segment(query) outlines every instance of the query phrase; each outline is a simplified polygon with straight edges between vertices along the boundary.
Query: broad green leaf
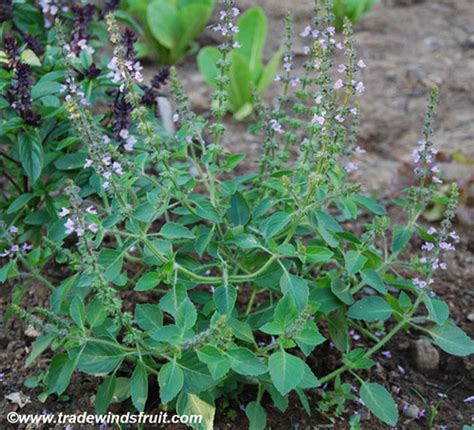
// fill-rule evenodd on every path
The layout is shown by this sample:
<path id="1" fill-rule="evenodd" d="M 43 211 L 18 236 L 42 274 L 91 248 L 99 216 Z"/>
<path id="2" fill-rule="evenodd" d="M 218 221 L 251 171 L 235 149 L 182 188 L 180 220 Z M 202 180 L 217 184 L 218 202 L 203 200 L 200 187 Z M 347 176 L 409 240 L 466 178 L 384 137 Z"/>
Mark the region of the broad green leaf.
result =
<path id="1" fill-rule="evenodd" d="M 412 235 L 412 231 L 405 227 L 398 225 L 394 229 L 392 237 L 392 241 L 391 248 L 392 253 L 397 253 L 403 249 L 409 241 Z"/>
<path id="2" fill-rule="evenodd" d="M 245 60 L 248 66 L 253 81 L 255 81 L 260 73 L 262 66 L 262 56 L 265 44 L 267 33 L 267 19 L 263 10 L 259 7 L 253 7 L 242 14 L 238 22 L 239 31 L 236 35 L 236 41 L 242 46 L 236 50 Z"/>
<path id="3" fill-rule="evenodd" d="M 230 359 L 221 351 L 217 348 L 210 345 L 206 345 L 198 350 L 197 353 L 199 360 L 206 364 L 212 376 L 216 380 L 218 380 L 225 376 L 230 369 Z"/>
<path id="4" fill-rule="evenodd" d="M 376 271 L 370 269 L 366 269 L 361 271 L 361 273 L 362 281 L 382 294 L 386 294 L 387 291 L 382 278 Z"/>
<path id="5" fill-rule="evenodd" d="M 303 279 L 297 276 L 290 274 L 285 270 L 280 280 L 280 285 L 282 293 L 291 295 L 297 307 L 298 311 L 302 312 L 306 307 L 308 302 L 309 292 L 309 288 L 307 282 Z"/>
<path id="6" fill-rule="evenodd" d="M 66 154 L 54 161 L 54 166 L 59 170 L 72 170 L 76 169 L 83 168 L 87 157 L 88 156 L 87 152 L 75 152 L 77 153 Z"/>
<path id="7" fill-rule="evenodd" d="M 243 375 L 248 376 L 257 376 L 262 374 L 266 372 L 267 370 L 266 366 L 261 362 L 253 352 L 246 348 L 242 347 L 238 347 L 227 350 L 227 353 L 230 358 L 231 368 L 236 372 Z"/>
<path id="8" fill-rule="evenodd" d="M 99 255 L 99 263 L 105 270 L 104 275 L 106 279 L 111 282 L 115 280 L 120 274 L 122 268 L 123 262 L 123 255 L 122 251 L 111 249 L 103 249 Z"/>
<path id="9" fill-rule="evenodd" d="M 188 330 L 192 328 L 196 322 L 197 318 L 197 313 L 196 309 L 194 305 L 189 298 L 186 298 L 179 306 L 175 315 L 175 319 L 176 325 L 184 331 Z"/>
<path id="10" fill-rule="evenodd" d="M 38 356 L 39 356 L 47 349 L 54 337 L 50 335 L 45 334 L 41 334 L 33 343 L 31 347 L 31 351 L 30 353 L 25 361 L 25 367 L 29 367 Z"/>
<path id="11" fill-rule="evenodd" d="M 132 402 L 136 409 L 141 412 L 144 411 L 145 406 L 148 395 L 148 375 L 144 365 L 140 362 L 137 362 L 136 366 L 132 375 L 130 383 L 131 389 L 131 394 Z"/>
<path id="12" fill-rule="evenodd" d="M 304 375 L 305 367 L 303 361 L 297 357 L 289 354 L 283 350 L 281 350 L 274 353 L 270 356 L 268 364 L 271 378 L 276 388 L 280 393 L 281 395 L 285 395 L 298 386 Z"/>
<path id="13" fill-rule="evenodd" d="M 217 63 L 220 58 L 220 54 L 217 48 L 213 47 L 206 47 L 201 49 L 199 53 L 197 58 L 199 70 L 206 80 L 209 85 L 214 88 L 216 87 L 216 79 L 219 75 L 219 71 L 217 67 Z"/>
<path id="14" fill-rule="evenodd" d="M 158 304 L 137 304 L 135 308 L 135 316 L 134 320 L 143 330 L 150 331 L 160 328 L 163 324 L 163 315 Z"/>
<path id="15" fill-rule="evenodd" d="M 103 304 L 99 298 L 97 298 L 90 302 L 86 308 L 86 318 L 89 325 L 92 328 L 100 326 L 105 320 L 107 316 L 106 310 Z"/>
<path id="16" fill-rule="evenodd" d="M 43 168 L 44 158 L 42 144 L 38 132 L 27 132 L 25 133 L 21 133 L 18 137 L 18 149 L 21 163 L 27 175 L 32 183 L 35 183 L 40 176 Z"/>
<path id="17" fill-rule="evenodd" d="M 219 313 L 223 315 L 230 315 L 234 307 L 237 297 L 237 291 L 233 285 L 229 285 L 225 286 L 218 287 L 214 292 L 213 297 L 214 302 Z"/>
<path id="18" fill-rule="evenodd" d="M 89 374 L 98 376 L 107 374 L 111 372 L 121 363 L 124 358 L 124 354 L 119 345 L 114 345 L 108 337 L 107 339 L 97 339 L 97 341 L 91 340 L 87 342 L 78 362 L 78 368 L 82 371 Z M 99 343 L 99 341 L 103 342 L 105 343 Z"/>
<path id="19" fill-rule="evenodd" d="M 13 263 L 11 261 L 1 267 L 0 270 L 0 284 L 2 284 L 7 280 L 9 272 L 12 267 Z"/>
<path id="20" fill-rule="evenodd" d="M 319 264 L 326 263 L 330 261 L 334 254 L 329 248 L 320 246 L 310 246 L 306 248 L 303 258 L 306 263 L 315 264 Z"/>
<path id="21" fill-rule="evenodd" d="M 309 389 L 319 387 L 321 384 L 311 369 L 307 364 L 303 362 L 304 364 L 304 372 L 303 377 L 299 383 L 297 388 L 305 389 Z"/>
<path id="22" fill-rule="evenodd" d="M 377 202 L 376 200 L 371 197 L 366 196 L 362 195 L 359 194 L 352 197 L 352 200 L 369 210 L 375 214 L 381 216 L 386 215 L 386 211 L 384 207 Z"/>
<path id="23" fill-rule="evenodd" d="M 164 46 L 169 49 L 175 49 L 181 32 L 180 29 L 178 10 L 171 2 L 164 0 L 154 0 L 147 6 L 147 24 L 153 36 Z"/>
<path id="24" fill-rule="evenodd" d="M 72 300 L 69 310 L 72 319 L 76 324 L 79 327 L 83 330 L 85 330 L 86 313 L 85 309 L 84 304 L 81 298 L 76 295 Z"/>
<path id="25" fill-rule="evenodd" d="M 278 70 L 284 51 L 283 49 L 279 49 L 273 56 L 263 70 L 257 85 L 257 90 L 259 94 L 263 94 L 271 83 L 272 83 Z"/>
<path id="26" fill-rule="evenodd" d="M 214 425 L 215 407 L 214 402 L 210 394 L 207 393 L 193 394 L 182 392 L 179 397 L 177 403 L 177 411 L 180 415 L 195 416 L 200 416 L 202 418 L 200 423 L 190 424 L 195 430 L 214 430 Z"/>
<path id="27" fill-rule="evenodd" d="M 339 300 L 348 305 L 351 305 L 355 302 L 350 291 L 351 284 L 349 283 L 345 284 L 340 278 L 334 277 L 331 280 L 331 288 L 330 286 L 332 292 Z"/>
<path id="28" fill-rule="evenodd" d="M 247 202 L 241 193 L 237 192 L 231 196 L 230 203 L 231 206 L 228 211 L 227 215 L 231 222 L 235 225 L 245 225 L 250 219 L 251 213 Z"/>
<path id="29" fill-rule="evenodd" d="M 247 103 L 252 103 L 251 86 L 252 80 L 251 73 L 245 59 L 234 50 L 231 55 L 232 63 L 229 73 L 229 100 L 233 111 L 237 111 Z"/>
<path id="30" fill-rule="evenodd" d="M 255 401 L 248 403 L 245 409 L 245 412 L 249 420 L 249 425 L 248 430 L 260 430 L 265 429 L 266 425 L 266 413 L 264 408 L 258 402 Z"/>
<path id="31" fill-rule="evenodd" d="M 474 342 L 465 332 L 455 325 L 452 321 L 448 320 L 443 325 L 434 327 L 428 330 L 428 331 L 436 345 L 438 346 L 446 352 L 452 355 L 459 356 L 466 356 L 474 353 Z"/>
<path id="32" fill-rule="evenodd" d="M 77 364 L 77 358 L 73 359 L 69 358 L 67 353 L 62 353 L 54 356 L 49 367 L 45 382 L 48 388 L 48 394 L 57 393 L 55 394 L 61 395 L 67 388 L 70 382 L 70 380 Z"/>
<path id="33" fill-rule="evenodd" d="M 154 288 L 160 284 L 161 280 L 161 276 L 156 272 L 149 272 L 141 276 L 134 288 L 135 291 L 145 291 L 150 290 Z"/>
<path id="34" fill-rule="evenodd" d="M 388 303 L 382 298 L 377 296 L 371 296 L 362 299 L 353 304 L 349 309 L 346 315 L 351 318 L 358 319 L 366 321 L 383 321 L 389 318 L 392 313 L 392 309 Z"/>
<path id="35" fill-rule="evenodd" d="M 338 350 L 344 353 L 349 349 L 350 345 L 350 340 L 346 313 L 339 311 L 334 314 L 332 314 L 327 317 L 329 334 L 332 341 Z"/>
<path id="36" fill-rule="evenodd" d="M 186 227 L 180 224 L 173 222 L 168 222 L 162 227 L 160 231 L 160 235 L 167 239 L 190 239 L 194 238 L 194 234 Z"/>
<path id="37" fill-rule="evenodd" d="M 183 386 L 184 381 L 184 377 L 183 372 L 175 360 L 165 364 L 160 370 L 158 378 L 160 389 L 160 397 L 163 404 L 166 404 L 176 397 L 176 396 L 181 390 Z"/>
<path id="38" fill-rule="evenodd" d="M 181 8 L 178 13 L 178 18 L 179 32 L 175 49 L 176 52 L 173 53 L 175 58 L 180 56 L 186 52 L 192 42 L 204 29 L 209 19 L 213 9 L 204 4 L 190 4 Z"/>
<path id="39" fill-rule="evenodd" d="M 274 316 L 274 320 L 281 328 L 283 330 L 287 329 L 299 316 L 298 310 L 296 308 L 295 302 L 291 294 L 287 294 L 279 301 L 275 309 Z"/>
<path id="40" fill-rule="evenodd" d="M 31 199 L 35 197 L 34 195 L 30 193 L 26 193 L 19 196 L 11 203 L 7 210 L 7 214 L 12 214 L 23 208 Z"/>
<path id="41" fill-rule="evenodd" d="M 389 425 L 394 426 L 397 424 L 398 418 L 398 409 L 390 393 L 380 384 L 364 382 L 360 389 L 360 397 L 369 410 L 382 421 Z"/>
<path id="42" fill-rule="evenodd" d="M 430 319 L 438 325 L 442 325 L 448 320 L 449 314 L 449 307 L 444 301 L 437 299 L 432 298 L 427 295 L 424 295 L 423 300 L 426 307 L 429 313 Z"/>
<path id="43" fill-rule="evenodd" d="M 359 272 L 365 264 L 367 262 L 368 258 L 361 254 L 360 252 L 351 250 L 345 254 L 345 267 L 349 276 L 352 276 Z"/>
<path id="44" fill-rule="evenodd" d="M 20 58 L 21 62 L 28 65 L 33 66 L 41 67 L 41 62 L 40 60 L 33 50 L 29 49 L 25 49 L 22 53 L 21 51 Z"/>
<path id="45" fill-rule="evenodd" d="M 260 229 L 260 233 L 266 238 L 271 238 L 285 228 L 289 223 L 291 219 L 291 215 L 285 212 L 276 212 L 266 219 L 262 224 Z"/>
<path id="46" fill-rule="evenodd" d="M 115 391 L 117 378 L 113 375 L 104 380 L 100 386 L 96 394 L 95 399 L 95 408 L 96 414 L 101 415 L 106 413 L 109 406 L 112 401 Z"/>

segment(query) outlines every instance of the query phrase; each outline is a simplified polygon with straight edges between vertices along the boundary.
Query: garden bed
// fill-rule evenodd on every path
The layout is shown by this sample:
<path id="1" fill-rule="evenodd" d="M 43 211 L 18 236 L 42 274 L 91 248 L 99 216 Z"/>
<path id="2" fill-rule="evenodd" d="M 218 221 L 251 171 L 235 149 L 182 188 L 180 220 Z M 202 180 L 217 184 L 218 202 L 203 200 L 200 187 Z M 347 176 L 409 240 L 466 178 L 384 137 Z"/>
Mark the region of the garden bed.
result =
<path id="1" fill-rule="evenodd" d="M 362 123 L 360 143 L 367 151 L 359 160 L 359 170 L 355 173 L 366 189 L 375 192 L 387 199 L 395 196 L 404 184 L 398 178 L 405 173 L 405 166 L 419 137 L 426 97 L 433 83 L 440 85 L 441 100 L 434 142 L 446 155 L 461 150 L 469 159 L 474 159 L 474 27 L 474 7 L 470 0 L 411 2 L 396 1 L 377 7 L 356 28 L 357 49 L 368 65 L 363 77 L 367 89 L 362 99 Z M 392 354 L 378 357 L 379 364 L 370 371 L 387 387 L 392 387 L 395 400 L 400 405 L 415 405 L 421 409 L 427 409 L 415 389 L 432 405 L 452 386 L 463 380 L 442 400 L 436 425 L 456 429 L 472 422 L 472 404 L 463 401 L 474 394 L 473 359 L 454 357 L 441 352 L 438 367 L 428 371 L 419 370 L 415 352 L 415 338 L 406 332 L 392 340 L 387 348 Z M 76 372 L 67 393 L 70 399 L 60 403 L 51 397 L 44 405 L 36 399 L 37 391 L 26 388 L 22 383 L 49 363 L 46 355 L 25 370 L 24 362 L 36 333 L 17 320 L 11 320 L 0 328 L 0 427 L 8 428 L 4 420 L 7 412 L 21 409 L 4 397 L 12 393 L 22 393 L 29 401 L 21 410 L 22 414 L 49 412 L 75 413 L 94 410 L 93 397 L 97 389 L 97 379 Z M 471 338 L 474 333 L 474 295 L 471 283 L 474 278 L 474 235 L 471 226 L 461 224 L 455 227 L 462 239 L 455 254 L 450 256 L 449 269 L 433 290 L 449 304 L 451 317 Z M 268 426 L 274 429 L 305 429 L 320 425 L 331 425 L 330 421 L 316 412 L 308 418 L 296 395 L 292 394 L 288 411 L 283 414 L 268 406 Z M 189 57 L 178 69 L 198 113 L 209 107 L 209 92 L 196 68 L 195 57 Z M 230 135 L 226 142 L 229 149 L 248 153 L 247 160 L 240 168 L 243 173 L 252 168 L 259 154 L 257 139 L 247 131 L 247 124 L 231 122 L 229 126 Z M 283 16 L 288 1 L 259 1 L 269 14 L 270 24 L 268 53 L 275 49 L 281 33 Z M 238 401 L 217 407 L 216 428 L 247 428 L 247 421 Z M 315 357 L 308 362 L 316 374 L 325 374 L 335 369 L 339 352 L 327 350 L 322 361 Z M 292 4 L 298 31 L 302 26 L 312 1 L 306 0 Z M 41 285 L 34 291 L 30 291 L 23 303 L 28 307 L 46 304 L 47 296 Z M 427 418 L 411 419 L 402 413 L 398 428 L 427 428 Z M 365 413 L 364 407 L 353 409 L 363 411 L 362 428 L 367 429 L 389 428 Z M 10 299 L 12 283 L 1 288 L 0 309 L 5 309 Z M 313 390 L 308 396 L 313 409 L 320 399 L 321 391 Z M 55 267 L 50 267 L 47 276 L 52 282 L 62 280 Z M 150 412 L 158 411 L 159 397 L 149 398 Z M 132 405 L 125 403 L 111 408 L 114 412 L 125 411 Z M 245 403 L 254 399 L 256 394 L 250 391 L 241 395 Z M 349 427 L 344 421 L 338 421 L 333 427 L 339 429 Z M 202 38 L 205 44 L 214 35 L 207 31 Z M 243 9 L 255 2 L 242 1 L 240 5 Z M 268 92 L 268 99 L 272 99 L 272 91 Z M 352 382 L 347 374 L 343 379 Z M 152 68 L 144 70 L 152 75 Z"/>

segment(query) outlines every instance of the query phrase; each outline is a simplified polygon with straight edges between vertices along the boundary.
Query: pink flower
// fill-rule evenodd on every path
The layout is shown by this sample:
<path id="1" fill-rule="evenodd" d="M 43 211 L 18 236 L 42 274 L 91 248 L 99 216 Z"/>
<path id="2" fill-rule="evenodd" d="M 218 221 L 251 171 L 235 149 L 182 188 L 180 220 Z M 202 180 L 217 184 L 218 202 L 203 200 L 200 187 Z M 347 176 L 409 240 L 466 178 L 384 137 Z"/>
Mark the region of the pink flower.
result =
<path id="1" fill-rule="evenodd" d="M 70 214 L 70 210 L 66 208 L 62 208 L 59 214 L 60 217 L 62 218 Z"/>
<path id="2" fill-rule="evenodd" d="M 341 123 L 344 122 L 345 118 L 341 115 L 339 114 L 335 116 L 335 120 Z"/>
<path id="3" fill-rule="evenodd" d="M 434 245 L 434 244 L 430 242 L 426 242 L 422 245 L 421 249 L 424 250 L 429 251 L 433 250 L 435 246 Z"/>
<path id="4" fill-rule="evenodd" d="M 366 65 L 362 59 L 361 59 L 357 62 L 357 66 L 362 69 L 366 67 Z"/>
<path id="5" fill-rule="evenodd" d="M 270 124 L 272 128 L 275 132 L 279 134 L 283 134 L 284 132 L 284 131 L 281 125 L 276 119 L 272 119 L 271 121 L 270 119 Z"/>
<path id="6" fill-rule="evenodd" d="M 92 223 L 91 222 L 88 226 L 88 228 L 91 232 L 96 233 L 97 233 L 98 229 L 98 226 L 96 224 Z"/>
<path id="7" fill-rule="evenodd" d="M 68 235 L 74 232 L 75 226 L 75 224 L 73 220 L 72 219 L 68 219 L 65 224 L 66 232 Z"/>
<path id="8" fill-rule="evenodd" d="M 414 278 L 412 281 L 415 285 L 422 289 L 426 287 L 427 285 L 427 283 L 426 282 L 421 280 L 418 278 Z"/>
<path id="9" fill-rule="evenodd" d="M 365 87 L 363 82 L 361 81 L 357 83 L 356 87 L 356 91 L 359 93 L 361 93 L 365 91 Z"/>
<path id="10" fill-rule="evenodd" d="M 325 118 L 323 116 L 319 115 L 314 115 L 312 119 L 312 123 L 314 124 L 319 123 L 317 124 L 323 125 L 325 122 Z"/>
<path id="11" fill-rule="evenodd" d="M 127 152 L 131 152 L 133 149 L 134 145 L 136 142 L 136 138 L 133 136 L 129 136 L 127 140 L 125 146 L 124 144 L 124 148 Z"/>

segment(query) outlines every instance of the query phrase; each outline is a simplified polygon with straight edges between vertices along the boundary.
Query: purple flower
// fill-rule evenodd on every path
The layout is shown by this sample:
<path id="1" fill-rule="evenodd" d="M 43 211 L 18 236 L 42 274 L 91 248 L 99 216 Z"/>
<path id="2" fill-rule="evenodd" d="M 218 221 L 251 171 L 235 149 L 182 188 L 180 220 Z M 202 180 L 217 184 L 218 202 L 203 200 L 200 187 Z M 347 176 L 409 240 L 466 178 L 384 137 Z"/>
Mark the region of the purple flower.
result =
<path id="1" fill-rule="evenodd" d="M 357 66 L 362 69 L 366 67 L 366 65 L 362 59 L 361 59 L 357 62 Z"/>
<path id="2" fill-rule="evenodd" d="M 88 28 L 94 16 L 96 7 L 92 4 L 88 4 L 84 6 L 73 5 L 71 9 L 74 15 L 73 28 L 71 34 L 71 40 L 70 44 L 72 53 L 77 56 L 78 56 L 83 49 L 87 50 L 89 53 L 93 53 L 93 49 L 88 46 L 89 32 Z"/>
<path id="3" fill-rule="evenodd" d="M 2 0 L 0 4 L 0 23 L 6 22 L 11 20 L 12 18 L 13 8 L 13 4 L 12 0 Z"/>
<path id="4" fill-rule="evenodd" d="M 442 241 L 444 242 L 440 242 L 439 247 L 440 245 L 440 248 L 446 251 L 454 251 L 455 249 L 455 248 L 452 244 Z"/>
<path id="5" fill-rule="evenodd" d="M 428 234 L 432 235 L 436 233 L 437 231 L 438 230 L 434 227 L 430 227 L 427 232 Z"/>
<path id="6" fill-rule="evenodd" d="M 434 249 L 435 245 L 433 243 L 429 242 L 425 242 L 422 246 L 421 249 L 423 250 L 430 251 Z"/>
<path id="7" fill-rule="evenodd" d="M 112 129 L 114 139 L 120 142 L 124 142 L 127 138 L 129 134 L 129 129 L 131 126 L 132 121 L 131 118 L 131 113 L 133 109 L 132 104 L 128 102 L 126 98 L 126 94 L 122 92 L 117 92 L 115 98 L 113 106 L 113 110 Z"/>
<path id="8" fill-rule="evenodd" d="M 60 217 L 62 218 L 70 214 L 70 210 L 66 208 L 62 208 L 59 214 Z"/>
<path id="9" fill-rule="evenodd" d="M 311 31 L 312 31 L 310 26 L 306 26 L 303 32 L 299 34 L 301 35 L 300 36 L 304 38 L 308 37 L 311 33 Z"/>
<path id="10" fill-rule="evenodd" d="M 12 225 L 9 229 L 10 233 L 15 234 L 18 232 L 18 228 L 16 226 Z"/>
<path id="11" fill-rule="evenodd" d="M 97 215 L 97 211 L 94 206 L 90 205 L 92 206 L 87 207 L 86 210 L 87 213 L 93 215 Z"/>
<path id="12" fill-rule="evenodd" d="M 471 396 L 470 396 L 464 399 L 464 402 L 467 403 L 474 403 L 474 395 L 473 395 Z"/>
<path id="13" fill-rule="evenodd" d="M 391 351 L 387 350 L 386 351 L 382 351 L 381 354 L 385 357 L 389 359 L 393 358 L 392 357 L 392 355 Z"/>
<path id="14" fill-rule="evenodd" d="M 422 289 L 426 287 L 427 286 L 427 282 L 419 279 L 420 278 L 414 278 L 412 281 L 414 285 L 415 285 Z"/>
<path id="15" fill-rule="evenodd" d="M 344 167 L 344 168 L 348 174 L 352 172 L 358 170 L 358 166 L 355 164 L 351 162 L 348 162 Z"/>
<path id="16" fill-rule="evenodd" d="M 356 91 L 359 93 L 361 93 L 365 91 L 365 87 L 363 82 L 361 81 L 356 84 Z"/>
<path id="17" fill-rule="evenodd" d="M 338 72 L 340 73 L 344 73 L 346 70 L 346 66 L 344 64 L 340 64 L 338 67 Z"/>
<path id="18" fill-rule="evenodd" d="M 312 119 L 312 123 L 315 124 L 317 123 L 321 125 L 324 125 L 325 121 L 325 118 L 321 115 L 314 115 Z"/>
<path id="19" fill-rule="evenodd" d="M 275 132 L 279 134 L 283 134 L 284 132 L 284 131 L 280 123 L 275 119 L 271 119 L 270 121 L 270 125 Z"/>
<path id="20" fill-rule="evenodd" d="M 334 87 L 334 89 L 338 90 L 342 88 L 344 84 L 342 80 L 340 79 L 339 79 L 335 82 Z"/>

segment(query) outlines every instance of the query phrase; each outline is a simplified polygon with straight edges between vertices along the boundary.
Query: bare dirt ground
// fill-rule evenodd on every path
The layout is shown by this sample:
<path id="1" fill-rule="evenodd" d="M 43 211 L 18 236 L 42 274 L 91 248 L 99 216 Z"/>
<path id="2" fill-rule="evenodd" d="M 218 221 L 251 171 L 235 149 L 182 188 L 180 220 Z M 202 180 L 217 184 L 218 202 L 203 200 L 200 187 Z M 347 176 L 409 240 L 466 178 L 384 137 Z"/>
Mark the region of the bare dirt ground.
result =
<path id="1" fill-rule="evenodd" d="M 408 172 L 405 163 L 411 159 L 411 150 L 419 139 L 426 99 L 432 85 L 437 83 L 441 90 L 441 101 L 434 142 L 446 155 L 461 150 L 470 160 L 474 158 L 474 0 L 392 0 L 381 3 L 355 27 L 358 51 L 369 67 L 363 72 L 366 91 L 361 99 L 363 113 L 360 143 L 368 152 L 358 160 L 360 169 L 357 174 L 365 189 L 393 198 Z M 436 428 L 460 429 L 465 425 L 473 425 L 474 408 L 463 400 L 474 394 L 473 360 L 450 357 L 441 352 L 439 364 L 435 369 L 423 372 L 419 370 L 413 352 L 414 335 L 407 333 L 394 339 L 390 345 L 393 358 L 379 357 L 381 365 L 374 370 L 372 377 L 398 392 L 395 399 L 399 405 L 407 404 L 427 409 L 414 389 L 420 392 L 430 405 L 434 405 L 453 384 L 463 380 L 442 402 L 436 422 Z M 7 411 L 21 410 L 4 397 L 20 391 L 31 400 L 20 413 L 62 412 L 71 413 L 93 410 L 93 398 L 98 382 L 84 374 L 76 374 L 67 392 L 69 399 L 61 402 L 51 397 L 44 405 L 36 399 L 37 391 L 23 386 L 24 380 L 47 366 L 47 357 L 26 370 L 23 363 L 34 338 L 19 321 L 12 321 L 0 327 L 0 412 L 0 428 L 11 428 L 3 421 Z M 436 287 L 436 292 L 449 303 L 452 318 L 467 332 L 474 336 L 474 293 L 472 286 L 474 275 L 474 234 L 469 225 L 458 225 L 463 240 L 449 262 L 450 269 Z M 295 16 L 298 33 L 306 25 L 313 0 L 238 0 L 242 9 L 258 4 L 264 8 L 270 18 L 267 54 L 274 52 L 281 40 L 284 16 L 288 7 Z M 304 429 L 325 428 L 346 429 L 348 414 L 334 425 L 318 413 L 308 418 L 296 398 L 292 398 L 288 412 L 283 415 L 269 406 L 269 425 L 274 429 Z M 197 112 L 208 109 L 210 91 L 197 71 L 195 57 L 190 57 L 178 68 Z M 252 161 L 258 157 L 259 147 L 256 137 L 246 132 L 248 124 L 230 123 L 227 143 L 230 150 L 250 153 L 245 169 L 252 170 Z M 238 404 L 231 403 L 218 414 L 216 429 L 246 429 L 247 421 Z M 412 420 L 402 414 L 398 429 L 428 429 L 427 418 Z M 311 364 L 317 374 L 325 373 L 335 365 L 330 359 L 315 360 Z M 363 429 L 380 429 L 387 428 L 355 406 L 349 413 L 359 409 L 364 413 Z M 453 167 L 450 174 L 461 179 L 474 175 L 472 166 Z M 28 297 L 28 305 L 44 304 L 46 297 L 39 290 Z M 11 285 L 0 290 L 0 309 L 5 309 L 10 297 Z M 214 43 L 214 34 L 207 30 L 200 40 L 202 44 Z M 311 405 L 315 408 L 321 394 L 316 391 L 310 394 Z M 266 97 L 270 103 L 277 92 L 273 86 Z M 253 392 L 243 394 L 244 400 L 253 400 Z M 122 412 L 131 406 L 126 404 L 120 406 Z M 154 68 L 148 68 L 147 73 L 152 74 Z M 302 54 L 302 45 L 296 48 Z M 399 365 L 407 372 L 400 372 Z"/>

